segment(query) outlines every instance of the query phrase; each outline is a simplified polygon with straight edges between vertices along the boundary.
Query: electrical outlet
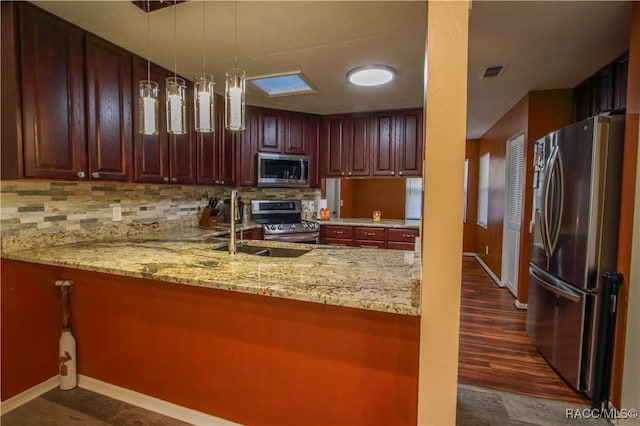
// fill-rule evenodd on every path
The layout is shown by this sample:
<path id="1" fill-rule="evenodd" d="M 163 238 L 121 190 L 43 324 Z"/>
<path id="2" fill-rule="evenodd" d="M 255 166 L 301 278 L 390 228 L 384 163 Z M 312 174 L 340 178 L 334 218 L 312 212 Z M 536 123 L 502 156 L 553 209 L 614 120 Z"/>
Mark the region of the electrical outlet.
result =
<path id="1" fill-rule="evenodd" d="M 119 205 L 117 206 L 113 206 L 112 209 L 112 220 L 115 221 L 120 221 L 122 220 L 121 211 L 121 206 Z"/>
<path id="2" fill-rule="evenodd" d="M 485 247 L 485 255 L 488 255 L 489 253 L 489 248 L 487 244 Z"/>

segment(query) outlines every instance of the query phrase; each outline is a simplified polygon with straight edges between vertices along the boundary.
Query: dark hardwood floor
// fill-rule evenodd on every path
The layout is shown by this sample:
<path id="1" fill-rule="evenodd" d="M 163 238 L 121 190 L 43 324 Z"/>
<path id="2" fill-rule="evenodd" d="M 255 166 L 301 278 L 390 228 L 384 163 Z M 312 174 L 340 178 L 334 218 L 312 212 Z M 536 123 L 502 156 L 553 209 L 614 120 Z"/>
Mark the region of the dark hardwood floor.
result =
<path id="1" fill-rule="evenodd" d="M 506 289 L 498 287 L 473 257 L 463 257 L 460 338 L 458 383 L 518 393 L 537 397 L 569 402 L 588 403 L 586 399 L 569 387 L 549 366 L 530 341 L 525 329 L 526 311 L 515 308 L 513 295 Z"/>

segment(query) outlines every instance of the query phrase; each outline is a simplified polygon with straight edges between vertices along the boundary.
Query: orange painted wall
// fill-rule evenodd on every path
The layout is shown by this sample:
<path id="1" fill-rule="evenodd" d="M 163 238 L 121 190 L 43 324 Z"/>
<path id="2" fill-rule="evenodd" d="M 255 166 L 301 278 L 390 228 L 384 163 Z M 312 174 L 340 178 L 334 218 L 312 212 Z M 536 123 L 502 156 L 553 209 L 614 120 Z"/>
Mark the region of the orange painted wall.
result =
<path id="1" fill-rule="evenodd" d="M 344 203 L 341 209 L 341 217 L 350 218 L 371 218 L 373 210 L 378 210 L 382 212 L 382 217 L 388 219 L 405 219 L 405 213 L 406 185 L 406 180 L 401 178 L 392 178 L 388 179 L 380 178 L 375 179 L 341 179 L 341 197 Z"/>
<path id="2" fill-rule="evenodd" d="M 419 317 L 415 317 L 303 302 L 96 273 L 32 265 L 20 262 L 3 261 L 3 272 L 6 264 L 11 266 L 15 278 L 21 278 L 31 270 L 55 276 L 55 270 L 74 280 L 72 300 L 72 325 L 78 346 L 78 373 L 243 424 L 305 425 L 358 424 L 384 425 L 416 423 L 417 407 Z M 3 385 L 16 379 L 11 369 L 5 370 L 3 365 Z M 16 345 L 14 341 L 3 342 L 3 353 Z M 33 341 L 26 328 L 22 340 Z M 56 352 L 58 333 L 55 342 L 48 345 Z M 44 328 L 43 324 L 32 324 L 30 328 Z"/>
<path id="3" fill-rule="evenodd" d="M 560 89 L 558 90 L 534 91 L 526 95 L 489 130 L 479 141 L 467 141 L 467 156 L 471 159 L 475 154 L 475 171 L 476 179 L 468 191 L 476 197 L 473 201 L 469 200 L 473 213 L 477 215 L 477 167 L 480 156 L 490 152 L 490 183 L 488 225 L 486 229 L 468 220 L 465 226 L 465 251 L 475 252 L 497 277 L 501 278 L 503 225 L 505 196 L 506 150 L 506 141 L 520 134 L 524 134 L 527 145 L 525 161 L 526 169 L 523 214 L 521 223 L 519 272 L 518 279 L 518 302 L 527 303 L 528 281 L 528 261 L 531 241 L 528 231 L 532 205 L 532 181 L 533 173 L 532 164 L 533 142 L 551 131 L 561 128 L 571 123 L 572 115 L 572 89 Z M 488 245 L 490 254 L 485 255 L 485 249 Z M 475 236 L 475 250 L 471 248 Z M 474 153 L 474 145 L 478 147 Z"/>
<path id="4" fill-rule="evenodd" d="M 627 320 L 629 285 L 640 285 L 638 282 L 630 283 L 628 279 L 630 275 L 632 246 L 632 236 L 630 231 L 633 227 L 634 203 L 638 193 L 635 183 L 637 168 L 637 162 L 638 139 L 639 130 L 638 126 L 640 110 L 640 2 L 635 1 L 632 5 L 632 16 L 630 42 L 627 94 L 627 101 L 623 163 L 623 180 L 621 188 L 621 203 L 620 226 L 618 253 L 618 269 L 625 277 L 624 286 L 619 290 L 618 305 L 618 321 L 616 329 L 616 337 L 614 353 L 614 362 L 612 375 L 611 398 L 616 407 L 621 408 L 621 400 L 625 336 L 627 328 Z"/>
<path id="5" fill-rule="evenodd" d="M 477 217 L 478 193 L 478 170 L 479 158 L 478 154 L 479 140 L 466 140 L 465 158 L 468 160 L 467 209 L 466 221 L 463 227 L 463 252 L 470 253 L 477 253 L 477 247 L 476 237 Z"/>
<path id="6" fill-rule="evenodd" d="M 483 136 L 479 141 L 478 157 L 490 152 L 489 194 L 488 217 L 487 229 L 476 224 L 476 253 L 497 277 L 501 279 L 502 244 L 503 234 L 503 219 L 504 213 L 506 141 L 520 134 L 525 133 L 525 140 L 528 140 L 527 128 L 528 120 L 528 110 L 529 96 L 526 95 L 490 129 Z M 489 247 L 489 253 L 485 255 L 485 247 Z"/>
<path id="7" fill-rule="evenodd" d="M 1 338 L 0 392 L 2 402 L 24 391 L 57 375 L 58 371 L 58 343 L 61 331 L 62 312 L 61 314 L 60 290 L 54 286 L 55 280 L 61 278 L 60 274 L 55 270 L 36 267 L 25 268 L 17 262 L 1 260 L 1 322 L 0 326 Z"/>

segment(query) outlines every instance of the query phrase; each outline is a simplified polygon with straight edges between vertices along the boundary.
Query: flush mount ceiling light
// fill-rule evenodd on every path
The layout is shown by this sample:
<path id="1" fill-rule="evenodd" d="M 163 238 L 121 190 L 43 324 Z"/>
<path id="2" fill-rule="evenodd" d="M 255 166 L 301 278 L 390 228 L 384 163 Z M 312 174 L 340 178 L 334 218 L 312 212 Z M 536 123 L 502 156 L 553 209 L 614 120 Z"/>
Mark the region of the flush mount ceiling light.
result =
<path id="1" fill-rule="evenodd" d="M 369 66 L 364 66 L 351 69 L 347 74 L 347 79 L 350 84 L 357 86 L 370 87 L 381 86 L 387 84 L 395 79 L 396 75 L 396 70 L 390 66 L 384 65 L 371 65 Z"/>
<path id="2" fill-rule="evenodd" d="M 286 73 L 247 78 L 247 81 L 264 95 L 268 97 L 272 97 L 311 93 L 318 92 L 300 71 Z"/>

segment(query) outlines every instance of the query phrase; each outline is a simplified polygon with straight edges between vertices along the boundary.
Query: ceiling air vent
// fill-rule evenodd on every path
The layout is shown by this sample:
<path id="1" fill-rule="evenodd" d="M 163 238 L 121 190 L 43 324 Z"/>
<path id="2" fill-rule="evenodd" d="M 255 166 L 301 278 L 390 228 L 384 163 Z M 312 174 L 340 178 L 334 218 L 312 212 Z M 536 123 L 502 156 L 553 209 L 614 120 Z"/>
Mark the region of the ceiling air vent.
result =
<path id="1" fill-rule="evenodd" d="M 493 78 L 499 76 L 502 72 L 505 66 L 501 65 L 496 65 L 494 66 L 488 66 L 484 68 L 481 79 L 482 78 Z"/>

